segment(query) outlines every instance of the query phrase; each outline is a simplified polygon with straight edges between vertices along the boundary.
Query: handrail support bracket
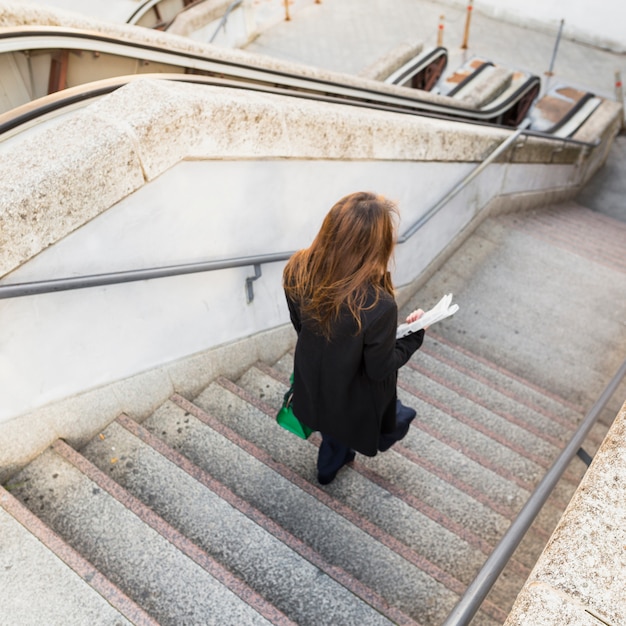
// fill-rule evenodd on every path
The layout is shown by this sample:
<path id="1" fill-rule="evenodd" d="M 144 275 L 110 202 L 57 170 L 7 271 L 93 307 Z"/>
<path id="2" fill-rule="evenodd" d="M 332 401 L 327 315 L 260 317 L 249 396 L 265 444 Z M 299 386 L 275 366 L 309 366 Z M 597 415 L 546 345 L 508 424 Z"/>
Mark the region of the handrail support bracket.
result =
<path id="1" fill-rule="evenodd" d="M 254 264 L 255 275 L 251 277 L 246 277 L 246 295 L 248 304 L 252 303 L 254 299 L 254 293 L 253 284 L 255 280 L 259 279 L 262 275 L 261 264 Z"/>

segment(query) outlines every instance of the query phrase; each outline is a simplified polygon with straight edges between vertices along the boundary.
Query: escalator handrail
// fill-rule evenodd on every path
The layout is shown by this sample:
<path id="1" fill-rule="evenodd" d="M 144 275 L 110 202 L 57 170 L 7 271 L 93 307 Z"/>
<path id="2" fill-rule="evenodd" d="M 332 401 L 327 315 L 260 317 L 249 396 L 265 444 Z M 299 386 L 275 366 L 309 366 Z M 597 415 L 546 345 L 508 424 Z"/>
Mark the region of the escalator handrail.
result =
<path id="1" fill-rule="evenodd" d="M 299 84 L 311 90 L 325 94 L 339 89 L 334 95 L 350 98 L 359 98 L 363 101 L 394 105 L 431 113 L 453 116 L 460 120 L 486 122 L 506 112 L 507 103 L 501 104 L 495 109 L 484 108 L 476 109 L 454 102 L 443 104 L 422 99 L 416 90 L 380 83 L 380 89 L 373 87 L 376 81 L 366 81 L 369 86 L 357 86 L 343 83 L 333 80 L 296 74 L 286 71 L 267 68 L 232 60 L 218 59 L 188 51 L 173 50 L 164 46 L 118 38 L 97 32 L 55 27 L 17 27 L 8 30 L 0 28 L 0 43 L 5 39 L 34 37 L 84 39 L 123 48 L 127 47 L 132 49 L 156 53 L 179 59 L 185 59 L 213 64 L 219 68 L 219 73 L 229 76 L 228 70 L 250 72 L 258 75 L 257 80 L 291 89 L 297 89 Z M 530 87 L 532 81 L 539 81 L 539 77 L 534 76 L 515 93 L 520 99 Z M 386 89 L 403 89 L 407 93 L 399 94 L 386 91 Z M 40 43 L 41 47 L 64 47 L 62 46 L 51 46 L 51 42 Z M 177 63 L 171 62 L 181 67 L 188 67 L 188 65 Z M 284 79 L 284 84 L 276 83 Z M 288 82 L 296 81 L 295 85 Z"/>
<path id="2" fill-rule="evenodd" d="M 137 21 L 143 17 L 147 12 L 162 0 L 146 0 L 139 6 L 135 10 L 128 18 L 125 22 L 130 25 L 135 25 Z"/>
<path id="3" fill-rule="evenodd" d="M 592 92 L 586 92 L 572 107 L 561 119 L 544 132 L 552 134 L 557 132 L 561 128 L 568 122 L 592 99 L 596 97 Z"/>
<path id="4" fill-rule="evenodd" d="M 450 97 L 454 97 L 458 92 L 472 82 L 490 67 L 495 67 L 494 63 L 487 61 L 482 64 L 479 67 L 469 74 L 445 95 Z"/>
<path id="5" fill-rule="evenodd" d="M 383 81 L 388 84 L 400 85 L 405 82 L 421 69 L 423 67 L 442 57 L 445 57 L 447 66 L 447 61 L 448 57 L 446 47 L 439 46 L 430 50 L 422 56 L 418 55 L 411 61 L 406 63 L 397 70 L 392 73 L 388 78 Z M 395 77 L 393 81 L 389 79 L 402 69 L 402 73 Z"/>
<path id="6" fill-rule="evenodd" d="M 110 93 L 132 81 L 151 78 L 155 79 L 197 83 L 216 86 L 226 86 L 239 89 L 261 91 L 294 97 L 300 97 L 325 102 L 329 102 L 421 116 L 476 125 L 484 125 L 488 121 L 471 119 L 460 119 L 451 113 L 440 113 L 425 111 L 418 108 L 406 108 L 363 100 L 306 92 L 300 92 L 287 88 L 268 86 L 230 79 L 190 74 L 158 74 L 135 74 L 104 79 L 72 87 L 37 99 L 15 108 L 0 115 L 0 135 L 32 120 L 74 103 L 87 100 Z M 552 137 L 548 134 L 540 131 L 534 131 L 534 135 L 548 139 L 592 147 L 596 144 L 570 138 Z M 534 85 L 532 77 L 523 86 L 525 91 Z M 490 125 L 510 130 L 511 126 L 503 126 L 492 122 Z M 511 96 L 508 102 L 515 96 Z"/>

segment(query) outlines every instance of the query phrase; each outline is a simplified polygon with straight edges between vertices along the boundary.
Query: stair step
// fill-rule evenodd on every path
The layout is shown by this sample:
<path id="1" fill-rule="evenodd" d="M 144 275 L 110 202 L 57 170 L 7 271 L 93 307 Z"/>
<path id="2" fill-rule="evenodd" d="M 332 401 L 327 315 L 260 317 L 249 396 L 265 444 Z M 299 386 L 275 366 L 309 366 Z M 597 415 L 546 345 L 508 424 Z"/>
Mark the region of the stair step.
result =
<path id="1" fill-rule="evenodd" d="M 375 470 L 381 456 L 371 461 L 359 455 L 353 465 L 345 471 L 351 476 L 349 481 L 335 481 L 326 489 L 352 509 L 358 509 L 361 514 L 388 531 L 397 525 L 401 519 L 410 513 L 415 516 L 406 530 L 398 528 L 396 536 L 418 552 L 435 555 L 438 563 L 447 571 L 458 570 L 459 549 L 463 550 L 470 560 L 465 560 L 465 565 L 475 565 L 466 572 L 454 572 L 463 582 L 469 582 L 484 560 L 484 555 L 490 552 L 489 542 L 482 543 L 475 536 L 469 543 L 477 552 L 467 552 L 467 546 L 452 546 L 451 541 L 462 539 L 451 530 L 456 527 L 450 518 L 447 523 L 448 528 L 442 528 L 440 523 L 445 512 L 422 504 L 412 511 L 403 497 L 391 498 L 389 488 L 405 497 L 401 489 L 393 489 L 393 484 L 383 479 Z M 285 391 L 279 380 L 272 377 L 268 368 L 251 367 L 237 383 L 243 387 L 250 393 L 261 396 L 274 386 L 279 390 L 270 394 L 275 398 Z M 370 500 L 376 493 L 385 502 L 384 507 L 370 506 Z M 431 534 L 436 536 L 438 532 L 443 533 L 433 545 L 429 543 L 420 546 L 421 541 L 428 541 Z M 404 463 L 410 468 L 412 461 L 404 459 L 399 454 L 398 464 Z M 421 529 L 428 525 L 428 536 L 422 536 L 421 530 L 416 534 L 416 529 Z M 313 435 L 310 440 L 313 445 L 319 445 L 320 437 Z M 283 463 L 291 464 L 290 455 L 285 453 Z M 425 482 L 430 482 L 431 477 L 424 471 Z M 398 507 L 397 513 L 390 507 Z M 467 529 L 466 525 L 455 528 Z M 369 469 L 369 463 L 375 468 Z M 484 554 L 480 549 L 484 545 Z M 463 532 L 466 537 L 471 536 Z"/>
<path id="2" fill-rule="evenodd" d="M 466 520 L 452 521 L 445 513 L 430 506 L 420 499 L 420 485 L 432 485 L 432 478 L 420 477 L 416 487 L 396 465 L 389 472 L 389 479 L 382 476 L 378 466 L 368 469 L 369 460 L 359 455 L 352 467 L 327 488 L 333 496 L 391 534 L 410 548 L 427 555 L 429 559 L 467 585 L 474 577 L 485 558 L 479 553 L 490 554 L 506 523 L 495 533 L 491 544 L 468 530 Z M 501 609 L 508 610 L 559 519 L 561 513 L 550 503 L 547 508 L 555 509 L 545 531 L 537 524 L 533 525 L 505 572 L 496 583 L 489 600 Z M 285 374 L 263 364 L 250 368 L 237 382 L 257 399 L 257 403 L 261 408 L 264 402 L 279 403 L 288 383 Z M 428 467 L 423 461 L 423 441 L 420 441 L 420 455 L 411 455 L 404 445 L 411 437 L 411 432 L 403 442 L 376 459 L 391 461 L 395 453 L 407 457 L 409 462 Z M 453 488 L 442 486 L 441 491 L 448 502 L 457 495 Z M 439 463 L 431 463 L 429 470 L 441 478 L 437 465 L 442 461 L 439 457 Z M 411 516 L 407 518 L 409 531 L 397 522 L 407 515 L 407 509 Z M 434 546 L 427 542 L 434 526 Z M 486 482 L 477 467 L 478 481 Z M 454 484 L 456 478 L 448 476 L 448 484 Z M 273 409 L 265 407 L 264 412 L 271 416 Z M 245 400 L 245 395 L 228 385 Z M 285 462 L 289 463 L 290 454 L 285 453 Z M 465 484 L 464 493 L 473 493 Z M 474 549 L 473 554 L 467 552 L 467 545 Z M 314 444 L 318 441 L 314 435 L 310 438 Z M 421 514 L 427 525 L 415 514 Z M 463 468 L 455 474 L 464 475 Z M 377 484 L 382 491 L 373 488 Z M 391 483 L 397 478 L 397 484 Z"/>
<path id="3" fill-rule="evenodd" d="M 564 432 L 568 431 L 573 432 L 584 416 L 566 400 L 537 387 L 532 383 L 488 360 L 476 355 L 449 341 L 430 329 L 419 353 L 419 359 L 424 355 L 436 359 L 507 398 L 525 407 L 524 416 L 530 412 L 544 417 L 548 422 L 560 425 Z M 584 447 L 593 456 L 606 436 L 608 426 L 596 422 L 585 442 Z M 270 368 L 276 373 L 284 374 L 285 380 L 291 374 L 293 367 L 293 353 L 287 353 Z M 577 477 L 585 468 L 580 465 L 573 472 Z M 539 421 L 541 417 L 533 416 Z"/>
<path id="4" fill-rule="evenodd" d="M 409 434 L 401 444 L 394 445 L 394 451 L 402 455 L 473 497 L 511 520 L 529 496 L 528 492 L 488 471 L 481 465 L 445 446 L 440 442 L 424 433 L 417 437 L 412 436 L 415 429 L 411 429 Z M 552 496 L 544 507 L 538 519 L 522 542 L 514 558 L 526 563 L 531 567 L 540 553 L 559 519 L 566 502 L 559 502 L 557 496 Z M 278 407 L 288 383 L 287 366 L 278 369 L 259 364 L 246 372 L 238 382 L 261 401 Z M 407 479 L 402 475 L 398 482 L 397 496 L 405 503 L 410 503 L 414 492 L 410 485 L 403 485 Z M 499 581 L 490 598 L 501 607 L 506 605 L 498 594 Z M 405 404 L 411 404 L 413 397 L 400 390 L 400 394 Z M 369 475 L 369 479 L 385 483 L 373 470 Z M 358 457 L 353 469 L 359 471 L 360 464 L 367 464 L 367 459 L 361 462 Z M 439 511 L 432 518 L 442 524 L 442 515 Z M 287 355 L 279 361 L 289 365 L 292 357 Z M 366 499 L 360 492 L 355 500 L 362 501 Z M 571 495 L 572 485 L 567 485 L 567 496 Z M 346 492 L 353 488 L 352 483 L 346 483 Z M 389 471 L 391 476 L 398 476 L 398 470 Z M 517 573 L 513 573 L 513 579 L 519 579 L 519 567 Z M 432 559 L 434 554 L 432 550 L 425 552 Z M 503 578 L 510 578 L 512 573 L 503 574 Z M 402 490 L 407 487 L 409 494 Z M 418 507 L 424 508 L 421 502 Z"/>
<path id="5" fill-rule="evenodd" d="M 440 510 L 447 511 L 451 517 L 461 517 L 466 524 L 472 512 L 489 518 L 489 522 L 484 521 L 476 525 L 486 537 L 498 536 L 507 523 L 504 517 L 492 511 L 485 511 L 485 506 L 464 494 L 457 494 L 462 503 L 454 512 L 454 499 L 447 497 L 444 492 L 450 486 L 397 452 L 395 446 L 389 452 L 372 458 L 359 455 L 358 459 L 359 463 L 378 472 L 387 466 L 391 466 L 389 473 L 402 484 L 402 480 L 397 477 L 400 472 L 411 475 L 426 499 Z M 255 438 L 257 445 L 263 446 L 269 453 L 289 464 L 290 453 L 284 450 L 289 446 L 293 436 L 285 439 L 287 432 L 280 429 L 276 435 L 265 441 Z M 220 393 L 218 389 L 211 389 L 210 393 L 206 392 L 196 399 L 197 403 L 207 410 L 217 414 L 219 410 Z M 305 478 L 315 481 L 314 468 L 317 450 L 310 445 L 306 467 L 299 470 Z M 242 422 L 242 414 L 237 412 L 237 423 L 232 428 L 239 428 L 243 436 L 253 438 L 254 434 Z M 246 404 L 246 400 L 221 392 L 228 400 L 230 407 L 237 406 L 238 411 Z M 249 409 L 252 420 L 259 420 L 260 415 L 267 419 L 269 415 L 257 410 Z M 228 419 L 228 416 L 221 416 L 221 419 Z M 269 408 L 267 413 L 271 413 L 273 409 Z M 349 469 L 347 474 L 355 470 Z M 227 381 L 221 381 L 224 385 Z M 471 525 L 467 526 L 472 530 Z"/>
<path id="6" fill-rule="evenodd" d="M 522 218 L 509 216 L 508 223 L 512 226 L 561 248 L 620 272 L 626 272 L 626 259 L 624 255 L 626 251 L 626 229 L 623 223 L 572 203 L 551 209 L 547 209 L 527 215 Z"/>
<path id="7" fill-rule="evenodd" d="M 413 407 L 417 412 L 417 416 L 413 422 L 412 428 L 422 431 L 434 439 L 461 453 L 476 463 L 490 470 L 495 474 L 528 491 L 532 490 L 534 484 L 540 480 L 544 472 L 534 461 L 523 456 L 522 452 L 507 445 L 505 440 L 495 440 L 487 429 L 474 429 L 475 421 L 471 420 L 462 412 L 450 412 L 446 404 L 438 401 L 435 397 L 425 394 L 416 388 L 417 383 L 409 378 L 406 383 L 400 375 L 400 392 L 408 402 L 409 397 Z"/>
<path id="8" fill-rule="evenodd" d="M 551 422 L 560 425 L 565 430 L 573 432 L 583 418 L 582 414 L 564 400 L 537 388 L 531 383 L 493 363 L 466 350 L 433 332 L 428 332 L 428 339 L 422 347 L 421 352 L 454 368 L 469 377 L 491 388 L 534 412 L 543 416 Z M 588 441 L 595 452 L 603 440 L 606 433 L 606 427 L 596 423 L 590 434 Z"/>
<path id="9" fill-rule="evenodd" d="M 329 572 L 338 571 L 352 580 L 352 591 L 394 621 L 434 624 L 443 620 L 457 599 L 457 595 L 368 532 L 372 530 L 355 513 L 338 509 L 330 495 L 313 483 L 314 449 L 310 443 L 291 436 L 284 442 L 285 431 L 246 403 L 235 405 L 233 396 L 218 398 L 220 385 L 213 384 L 191 403 L 179 397 L 174 400 L 201 421 L 173 429 L 157 413 L 146 421 L 146 427 L 167 439 L 172 447 L 176 447 L 195 463 L 219 480 L 317 553 L 329 564 Z M 240 432 L 245 432 L 248 437 L 275 443 L 275 451 L 290 445 L 301 450 L 293 457 L 302 460 L 299 471 L 309 471 L 309 478 L 305 479 L 275 458 L 275 454 L 243 437 Z M 199 408 L 206 400 L 229 415 L 224 423 L 204 407 Z M 395 619 L 390 611 L 398 614 Z"/>
<path id="10" fill-rule="evenodd" d="M 516 424 L 508 417 L 503 418 L 485 406 L 475 404 L 472 399 L 437 381 L 424 377 L 409 366 L 399 373 L 399 387 L 416 398 L 421 408 L 413 425 L 426 430 L 433 436 L 460 450 L 466 455 L 530 492 L 550 467 L 562 448 L 547 442 L 537 435 Z M 567 504 L 586 467 L 579 461 L 575 470 L 568 469 L 555 492 L 555 497 L 560 498 L 563 505 Z M 431 416 L 434 409 L 438 410 L 438 419 Z"/>
<path id="11" fill-rule="evenodd" d="M 271 623 L 291 623 L 182 536 L 97 468 L 63 442 L 59 441 L 20 472 L 17 479 L 21 486 L 15 489 L 15 495 L 57 533 L 160 623 L 178 623 L 182 616 L 191 623 L 204 623 L 213 616 L 226 623 L 266 624 Z"/>
<path id="12" fill-rule="evenodd" d="M 463 371 L 453 364 L 435 356 L 425 350 L 420 352 L 418 357 L 414 357 L 407 366 L 424 377 L 445 386 L 457 394 L 462 395 L 476 405 L 481 405 L 486 407 L 491 411 L 516 427 L 522 428 L 538 438 L 559 448 L 570 438 L 573 428 L 568 428 L 508 396 L 472 376 L 467 371 Z"/>
<path id="13" fill-rule="evenodd" d="M 287 378 L 291 375 L 294 365 L 294 356 L 293 352 L 287 352 L 277 361 L 270 368 L 275 372 L 279 372 Z"/>
<path id="14" fill-rule="evenodd" d="M 510 468 L 519 479 L 520 483 L 530 485 L 541 478 L 550 464 L 550 460 L 557 455 L 559 449 L 524 429 L 495 414 L 488 409 L 475 403 L 439 382 L 423 376 L 415 369 L 406 367 L 400 370 L 398 379 L 400 387 L 423 402 L 449 414 L 456 423 L 484 435 L 487 441 L 495 441 L 515 452 L 517 456 L 516 466 Z"/>
<path id="15" fill-rule="evenodd" d="M 0 545 L 1 563 L 0 606 L 7 622 L 0 618 L 0 622 L 7 624 L 63 624 L 69 626 L 82 626 L 87 622 L 96 626 L 113 624 L 135 624 L 145 626 L 157 626 L 156 622 L 47 526 L 8 491 L 0 486 Z"/>
<path id="16" fill-rule="evenodd" d="M 408 367 L 399 373 L 399 387 L 419 413 L 413 425 L 462 452 L 465 456 L 482 466 L 487 467 L 529 493 L 547 471 L 562 449 L 544 441 L 537 435 L 491 411 L 488 406 L 475 404 L 467 395 L 460 395 L 459 391 L 422 375 L 416 368 Z M 554 491 L 554 499 L 561 502 L 561 510 L 567 504 L 585 468 L 583 462 L 578 462 L 576 473 L 569 469 Z M 537 449 L 544 454 L 546 458 L 540 458 Z M 486 485 L 487 493 L 492 493 L 491 489 Z"/>
<path id="17" fill-rule="evenodd" d="M 105 431 L 103 439 L 96 439 L 82 450 L 85 455 L 131 493 L 143 501 L 167 522 L 222 564 L 297 624 L 336 624 L 349 615 L 351 621 L 371 624 L 389 624 L 388 620 L 357 599 L 342 586 L 306 559 L 309 554 L 305 546 L 299 544 L 296 551 L 290 548 L 298 540 L 285 534 L 281 528 L 150 432 L 126 416 L 122 416 Z M 191 420 L 180 407 L 171 406 L 170 420 Z M 111 465 L 110 460 L 112 452 L 120 457 L 120 462 Z M 320 614 L 323 603 L 323 620 Z"/>
<path id="18" fill-rule="evenodd" d="M 411 428 L 406 438 L 400 443 L 393 446 L 395 451 L 412 463 L 458 489 L 507 519 L 511 520 L 530 494 L 494 473 L 424 432 L 417 429 Z M 254 368 L 250 368 L 239 382 L 260 396 L 267 393 L 272 378 L 270 372 L 261 372 Z M 408 405 L 414 404 L 412 395 L 404 394 L 400 389 L 400 397 Z M 274 403 L 284 392 L 282 387 L 272 394 Z M 561 515 L 556 511 L 548 527 L 552 528 Z M 486 484 L 482 490 L 473 485 Z M 368 463 L 364 458 L 363 463 Z"/>
<path id="19" fill-rule="evenodd" d="M 488 467 L 506 479 L 514 481 L 523 489 L 527 491 L 532 490 L 536 480 L 545 474 L 545 468 L 540 467 L 524 458 L 520 458 L 520 452 L 516 453 L 506 447 L 498 452 L 504 457 L 501 464 L 493 463 L 493 451 L 491 450 L 488 458 L 482 457 L 475 452 L 477 446 L 465 446 L 458 443 L 458 438 L 448 438 L 444 435 L 437 436 L 443 429 L 430 429 L 422 423 L 422 431 L 432 439 L 436 439 L 463 452 L 465 456 L 469 455 L 484 467 Z M 433 396 L 415 396 L 412 392 L 416 391 L 414 379 L 410 374 L 408 379 L 411 384 L 402 385 L 403 377 L 406 373 L 406 367 L 400 373 L 400 397 L 404 399 L 405 403 L 425 412 L 432 412 L 433 406 L 424 400 L 433 400 Z M 531 467 L 533 472 L 533 480 L 521 480 L 519 473 L 511 471 L 511 466 L 515 467 L 512 455 L 516 457 L 517 464 L 524 468 Z M 483 429 L 483 432 L 472 432 L 474 443 L 478 440 L 482 441 L 485 448 L 489 448 L 493 445 L 493 441 L 489 439 L 489 433 Z M 507 482 L 505 499 L 508 506 L 517 501 L 520 507 L 528 494 L 523 494 L 522 500 L 517 500 L 509 491 Z M 281 406 L 283 389 L 275 392 L 271 400 L 274 406 Z M 564 490 L 563 503 L 568 502 L 574 487 L 559 487 L 559 491 Z M 292 356 L 286 355 L 278 363 L 288 363 L 292 360 Z M 289 368 L 279 365 L 277 372 L 284 373 Z M 458 431 L 457 423 L 453 421 L 451 428 Z M 444 409 L 445 405 L 438 402 L 436 408 Z M 506 431 L 507 425 L 503 423 L 501 430 Z M 554 455 L 557 449 L 552 448 L 550 452 Z M 417 370 L 411 361 L 407 367 L 413 367 Z M 259 390 L 259 394 L 263 394 L 266 390 Z M 578 476 L 574 476 L 574 480 L 578 481 Z M 418 420 L 415 425 L 421 424 Z"/>
<path id="20" fill-rule="evenodd" d="M 358 455 L 354 464 L 342 472 L 336 480 L 324 490 L 336 499 L 332 505 L 347 518 L 356 513 L 363 518 L 359 523 L 381 541 L 401 552 L 419 567 L 457 593 L 465 588 L 491 550 L 490 546 L 465 528 L 428 504 L 415 498 L 410 502 L 410 495 L 366 467 L 368 458 Z M 209 411 L 217 415 L 221 404 L 228 404 L 230 413 L 237 415 L 237 423 L 232 428 L 241 428 L 241 435 L 251 439 L 249 424 L 241 425 L 241 419 L 247 405 L 255 402 L 255 398 L 247 397 L 247 392 L 226 381 L 221 381 L 227 391 L 238 397 L 222 398 L 214 391 L 210 394 L 203 394 L 195 401 Z M 292 440 L 299 440 L 280 428 L 278 437 L 273 435 L 270 442 L 256 441 L 274 458 L 287 465 L 307 480 L 311 480 L 315 457 L 307 462 L 307 468 L 294 461 L 294 454 L 289 450 Z M 273 379 L 252 381 L 252 373 L 257 368 L 251 368 L 238 383 L 257 387 L 257 395 L 266 395 Z M 259 413 L 253 420 L 273 419 L 276 410 L 257 401 Z M 530 571 L 520 566 L 521 571 L 517 586 L 521 585 Z M 269 395 L 282 398 L 284 386 Z M 308 440 L 314 445 L 319 445 L 319 437 L 315 435 Z M 412 462 L 401 458 L 399 462 L 411 468 Z M 432 477 L 427 475 L 421 482 L 427 485 Z M 265 376 L 264 372 L 257 372 L 256 376 Z M 504 595 L 511 597 L 510 588 Z M 470 500 L 470 505 L 480 505 Z M 467 558 L 459 559 L 461 553 Z M 374 505 L 377 500 L 381 506 Z"/>
<path id="21" fill-rule="evenodd" d="M 520 400 L 530 405 L 535 404 L 550 415 L 561 416 L 565 423 L 569 420 L 575 424 L 580 420 L 579 406 L 541 387 L 481 355 L 449 340 L 434 329 L 428 331 L 427 336 L 430 341 L 422 348 L 432 353 L 446 355 L 469 369 L 473 369 L 480 376 L 485 378 L 498 388 L 507 390 Z"/>

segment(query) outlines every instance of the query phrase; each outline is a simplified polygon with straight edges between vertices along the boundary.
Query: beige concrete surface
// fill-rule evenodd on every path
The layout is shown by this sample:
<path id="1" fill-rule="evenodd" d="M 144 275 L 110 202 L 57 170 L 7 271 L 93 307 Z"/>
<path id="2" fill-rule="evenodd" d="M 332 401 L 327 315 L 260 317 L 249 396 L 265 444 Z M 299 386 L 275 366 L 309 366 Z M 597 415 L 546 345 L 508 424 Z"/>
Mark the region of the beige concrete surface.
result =
<path id="1" fill-rule="evenodd" d="M 616 626 L 626 623 L 626 491 L 624 487 L 626 482 L 626 403 L 612 427 L 527 582 L 504 626 L 553 626 L 558 623 L 573 626 L 605 625 Z"/>

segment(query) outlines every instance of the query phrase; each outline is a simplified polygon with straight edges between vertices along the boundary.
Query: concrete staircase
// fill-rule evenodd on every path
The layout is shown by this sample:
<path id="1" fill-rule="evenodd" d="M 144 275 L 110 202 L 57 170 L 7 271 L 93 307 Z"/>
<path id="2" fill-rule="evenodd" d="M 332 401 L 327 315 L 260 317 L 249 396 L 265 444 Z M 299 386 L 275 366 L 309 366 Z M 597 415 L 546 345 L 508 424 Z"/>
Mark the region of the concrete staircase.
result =
<path id="1" fill-rule="evenodd" d="M 429 331 L 423 347 L 399 373 L 399 397 L 419 414 L 406 438 L 387 453 L 371 458 L 360 456 L 326 488 L 314 480 L 318 434 L 304 442 L 277 426 L 273 419 L 288 384 L 293 355 L 287 354 L 276 363 L 258 363 L 237 380 L 215 379 L 195 399 L 175 395 L 141 423 L 123 414 L 80 451 L 59 440 L 0 489 L 0 578 L 12 581 L 1 590 L 0 625 L 53 624 L 291 624 L 308 625 L 441 624 L 581 419 L 584 410 L 538 384 L 542 371 L 507 366 L 505 358 L 488 358 L 467 339 L 476 315 L 445 321 Z M 428 284 L 433 293 L 452 282 L 481 238 L 489 238 L 500 252 L 510 245 L 503 233 L 531 233 L 537 246 L 564 246 L 577 255 L 589 253 L 598 271 L 626 273 L 622 256 L 624 225 L 573 205 L 534 215 L 505 216 L 490 220 Z M 473 622 L 490 626 L 502 623 L 583 473 L 585 464 L 575 459 Z M 616 234 L 614 246 L 605 237 L 600 256 L 582 244 L 605 228 Z M 597 424 L 584 447 L 592 454 L 602 440 L 608 425 Z M 482 339 L 488 345 L 494 324 Z M 490 264 L 485 253 L 475 263 Z"/>

